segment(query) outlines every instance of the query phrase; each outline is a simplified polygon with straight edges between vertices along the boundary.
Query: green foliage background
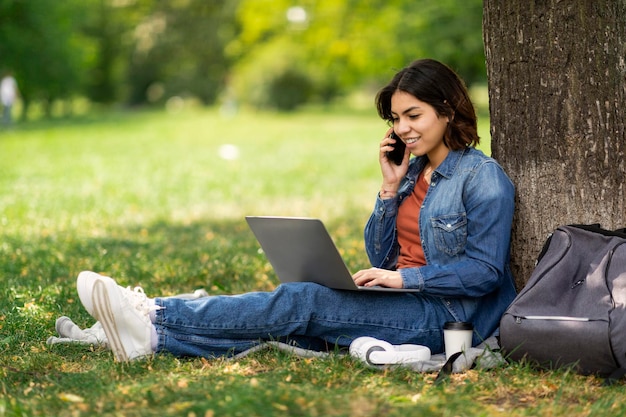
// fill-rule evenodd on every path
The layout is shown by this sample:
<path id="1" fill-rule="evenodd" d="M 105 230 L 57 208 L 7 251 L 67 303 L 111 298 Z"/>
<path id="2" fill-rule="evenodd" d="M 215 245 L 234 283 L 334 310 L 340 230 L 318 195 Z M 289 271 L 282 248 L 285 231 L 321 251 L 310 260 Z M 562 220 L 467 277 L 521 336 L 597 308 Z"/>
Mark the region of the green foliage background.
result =
<path id="1" fill-rule="evenodd" d="M 358 90 L 377 88 L 397 70 L 418 57 L 430 57 L 442 60 L 457 70 L 469 84 L 484 83 L 486 76 L 481 32 L 482 0 L 283 0 L 92 0 L 36 1 L 0 0 L 0 70 L 13 70 L 22 91 L 23 115 L 42 113 L 48 115 L 76 111 L 76 98 L 86 98 L 89 103 L 140 105 L 163 105 L 173 98 L 194 99 L 205 105 L 223 102 L 290 110 L 309 102 L 327 103 Z"/>

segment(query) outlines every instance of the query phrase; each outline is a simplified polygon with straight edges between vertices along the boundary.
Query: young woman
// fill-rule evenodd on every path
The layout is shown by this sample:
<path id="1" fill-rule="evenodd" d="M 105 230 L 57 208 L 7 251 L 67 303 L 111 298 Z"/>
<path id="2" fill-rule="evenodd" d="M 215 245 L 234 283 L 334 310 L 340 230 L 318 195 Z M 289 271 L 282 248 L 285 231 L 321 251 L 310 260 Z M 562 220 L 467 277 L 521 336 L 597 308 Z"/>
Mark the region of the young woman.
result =
<path id="1" fill-rule="evenodd" d="M 113 279 L 85 271 L 77 277 L 78 294 L 84 306 L 103 326 L 116 360 L 126 361 L 161 352 L 182 356 L 216 356 L 238 353 L 266 340 L 281 340 L 316 349 L 349 345 L 356 337 L 369 336 L 395 344 L 411 343 L 428 346 L 434 354 L 443 352 L 442 328 L 446 321 L 465 321 L 474 323 L 475 333 L 473 343 L 477 344 L 497 332 L 500 317 L 516 294 L 509 266 L 509 244 L 514 205 L 514 187 L 500 166 L 493 160 L 474 148 L 478 143 L 475 112 L 463 83 L 450 68 L 434 60 L 419 60 L 399 72 L 376 98 L 379 115 L 392 125 L 377 149 L 383 179 L 373 212 L 365 228 L 366 249 L 373 267 L 356 273 L 353 278 L 358 285 L 416 289 L 420 291 L 401 293 L 344 291 L 334 290 L 312 283 L 292 283 L 279 285 L 273 292 L 255 292 L 232 296 L 212 296 L 194 300 L 146 297 L 142 291 L 132 291 L 118 286 Z M 402 141 L 406 146 L 402 160 L 398 165 L 387 154 Z"/>

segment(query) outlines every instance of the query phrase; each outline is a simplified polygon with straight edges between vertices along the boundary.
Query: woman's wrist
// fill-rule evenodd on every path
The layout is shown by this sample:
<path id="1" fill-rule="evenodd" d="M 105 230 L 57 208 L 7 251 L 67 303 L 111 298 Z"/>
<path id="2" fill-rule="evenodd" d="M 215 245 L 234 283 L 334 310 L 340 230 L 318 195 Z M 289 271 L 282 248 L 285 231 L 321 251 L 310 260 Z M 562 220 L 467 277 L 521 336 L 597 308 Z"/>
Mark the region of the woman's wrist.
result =
<path id="1" fill-rule="evenodd" d="M 397 190 L 392 188 L 387 188 L 383 186 L 379 192 L 379 197 L 384 200 L 394 198 L 397 194 Z"/>

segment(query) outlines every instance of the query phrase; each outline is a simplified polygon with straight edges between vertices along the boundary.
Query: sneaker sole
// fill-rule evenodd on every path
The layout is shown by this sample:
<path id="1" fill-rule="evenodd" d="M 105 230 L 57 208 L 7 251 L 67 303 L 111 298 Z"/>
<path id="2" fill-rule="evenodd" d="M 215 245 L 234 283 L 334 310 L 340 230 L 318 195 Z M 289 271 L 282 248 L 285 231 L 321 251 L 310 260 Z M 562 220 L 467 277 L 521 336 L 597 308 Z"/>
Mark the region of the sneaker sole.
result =
<path id="1" fill-rule="evenodd" d="M 90 292 L 94 285 L 96 281 L 101 280 L 109 280 L 113 281 L 112 278 L 107 277 L 96 273 L 91 271 L 83 271 L 78 275 L 77 280 L 77 291 L 81 302 L 90 315 L 94 316 L 94 308 L 92 299 L 87 297 L 83 297 L 82 295 Z"/>
<path id="2" fill-rule="evenodd" d="M 114 354 L 115 360 L 119 362 L 129 362 L 129 354 L 125 351 L 115 319 L 114 310 L 111 305 L 111 301 L 107 291 L 105 282 L 99 279 L 93 284 L 92 301 L 95 318 L 102 324 L 108 339 L 109 346 Z M 118 311 L 120 306 L 116 306 Z"/>

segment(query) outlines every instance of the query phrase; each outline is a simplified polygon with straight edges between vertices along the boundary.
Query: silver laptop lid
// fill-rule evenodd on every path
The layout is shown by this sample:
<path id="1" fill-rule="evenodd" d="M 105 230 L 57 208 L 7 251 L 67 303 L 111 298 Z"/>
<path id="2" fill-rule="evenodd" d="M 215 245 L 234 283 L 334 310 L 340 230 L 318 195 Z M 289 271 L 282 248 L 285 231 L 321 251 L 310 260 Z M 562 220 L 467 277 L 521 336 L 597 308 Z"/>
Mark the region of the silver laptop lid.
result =
<path id="1" fill-rule="evenodd" d="M 334 289 L 355 290 L 359 289 L 352 279 L 351 274 L 323 223 L 319 219 L 294 217 L 254 216 L 247 216 L 246 220 L 281 282 L 314 282 Z"/>

